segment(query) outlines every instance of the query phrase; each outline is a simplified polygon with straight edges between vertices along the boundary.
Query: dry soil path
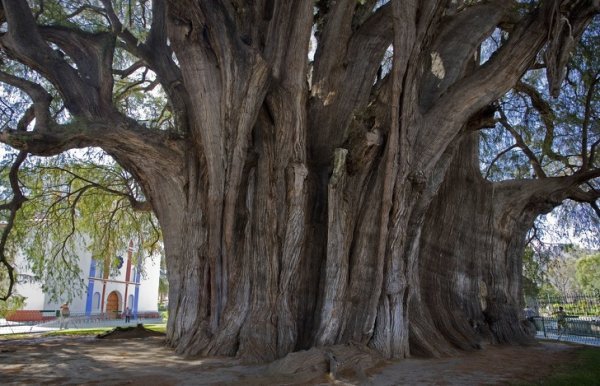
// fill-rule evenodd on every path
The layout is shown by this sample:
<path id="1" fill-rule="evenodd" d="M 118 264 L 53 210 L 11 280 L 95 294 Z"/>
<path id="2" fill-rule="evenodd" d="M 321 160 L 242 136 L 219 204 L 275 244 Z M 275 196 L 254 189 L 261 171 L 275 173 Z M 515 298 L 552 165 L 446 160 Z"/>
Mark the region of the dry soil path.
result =
<path id="1" fill-rule="evenodd" d="M 164 346 L 163 338 L 101 340 L 90 337 L 59 337 L 0 341 L 0 384 L 61 384 L 140 385 L 236 385 L 298 384 L 292 377 L 265 376 L 265 366 L 249 366 L 230 359 L 185 359 L 174 355 L 172 351 Z M 410 359 L 388 363 L 367 372 L 368 380 L 359 381 L 350 374 L 339 374 L 338 380 L 332 381 L 323 375 L 316 374 L 310 384 L 350 384 L 393 385 L 460 385 L 505 384 L 509 382 L 536 381 L 557 367 L 574 359 L 578 346 L 553 343 L 541 343 L 532 347 L 509 346 L 497 346 L 451 358 L 435 359 Z"/>

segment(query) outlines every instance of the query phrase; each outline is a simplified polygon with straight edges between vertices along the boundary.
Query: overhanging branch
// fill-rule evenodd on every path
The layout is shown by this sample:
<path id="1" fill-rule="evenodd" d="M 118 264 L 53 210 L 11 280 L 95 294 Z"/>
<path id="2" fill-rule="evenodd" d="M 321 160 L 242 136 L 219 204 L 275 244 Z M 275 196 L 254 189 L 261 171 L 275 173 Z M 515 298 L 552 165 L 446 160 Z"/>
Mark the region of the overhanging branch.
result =
<path id="1" fill-rule="evenodd" d="M 516 143 L 515 146 L 518 146 L 528 158 L 538 178 L 543 178 L 547 177 L 547 176 L 542 167 L 540 162 L 532 150 L 528 147 L 520 133 L 509 123 L 503 109 L 499 109 L 500 115 L 501 115 L 500 122 L 510 133 L 514 138 Z"/>
<path id="2" fill-rule="evenodd" d="M 0 300 L 5 301 L 9 299 L 12 294 L 15 281 L 14 268 L 6 255 L 6 244 L 10 233 L 14 225 L 15 218 L 18 211 L 26 200 L 27 200 L 21 191 L 18 179 L 18 175 L 19 169 L 27 157 L 27 152 L 21 151 L 17 156 L 9 172 L 9 180 L 13 196 L 11 200 L 7 203 L 0 205 L 0 210 L 8 210 L 9 212 L 8 219 L 2 230 L 2 234 L 0 237 L 0 262 L 7 270 L 9 282 L 7 290 L 5 294 L 0 295 Z"/>
<path id="3" fill-rule="evenodd" d="M 169 137 L 168 133 L 160 131 L 147 129 L 126 118 L 116 121 L 92 121 L 76 120 L 69 124 L 55 126 L 51 131 L 45 132 L 32 131 L 25 132 L 12 129 L 5 130 L 0 132 L 0 141 L 20 150 L 39 156 L 50 156 L 59 154 L 69 149 L 92 147 L 100 147 L 109 153 L 118 155 L 120 160 L 139 161 L 140 164 L 149 163 L 152 159 L 153 168 L 164 168 L 168 171 L 182 162 L 185 143 Z"/>
<path id="4" fill-rule="evenodd" d="M 146 201 L 140 201 L 134 196 L 132 191 L 126 192 L 114 189 L 100 183 L 93 181 L 74 172 L 68 169 L 60 167 L 44 167 L 41 169 L 50 169 L 57 170 L 70 175 L 82 181 L 87 184 L 80 189 L 85 190 L 93 188 L 127 199 L 130 204 L 132 209 L 136 211 L 141 211 L 150 212 L 152 209 L 150 203 Z M 79 199 L 79 198 L 84 191 L 78 192 L 75 204 Z"/>
<path id="5" fill-rule="evenodd" d="M 153 16 L 152 23 L 146 42 L 139 41 L 121 22 L 112 5 L 110 0 L 101 0 L 111 25 L 113 33 L 121 39 L 125 45 L 125 49 L 143 61 L 157 76 L 172 106 L 177 128 L 183 132 L 187 132 L 189 127 L 188 114 L 191 108 L 187 91 L 184 86 L 180 69 L 172 59 L 173 51 L 167 43 L 166 12 L 166 5 L 164 0 L 153 0 Z"/>
<path id="6" fill-rule="evenodd" d="M 568 157 L 563 156 L 553 151 L 553 145 L 555 134 L 555 123 L 554 125 L 555 115 L 553 110 L 550 105 L 540 94 L 535 88 L 521 81 L 515 85 L 515 91 L 523 93 L 528 96 L 531 101 L 532 105 L 540 115 L 546 129 L 546 132 L 543 143 L 543 154 L 548 156 L 550 159 L 564 163 L 568 167 L 572 167 L 569 162 Z"/>
<path id="7" fill-rule="evenodd" d="M 102 112 L 98 111 L 100 97 L 98 90 L 83 81 L 77 70 L 70 66 L 65 59 L 59 53 L 52 49 L 42 37 L 34 19 L 28 4 L 25 0 L 13 0 L 2 2 L 8 23 L 8 32 L 0 37 L 0 47 L 17 60 L 37 71 L 49 80 L 61 93 L 68 109 L 74 116 L 83 115 L 90 117 L 96 114 L 101 116 Z"/>
<path id="8" fill-rule="evenodd" d="M 33 82 L 12 75 L 0 70 L 0 82 L 2 82 L 17 88 L 25 92 L 30 97 L 33 102 L 33 111 L 36 122 L 35 129 L 37 130 L 44 131 L 48 129 L 51 120 L 50 115 L 50 105 L 52 98 L 48 92 L 41 86 Z"/>

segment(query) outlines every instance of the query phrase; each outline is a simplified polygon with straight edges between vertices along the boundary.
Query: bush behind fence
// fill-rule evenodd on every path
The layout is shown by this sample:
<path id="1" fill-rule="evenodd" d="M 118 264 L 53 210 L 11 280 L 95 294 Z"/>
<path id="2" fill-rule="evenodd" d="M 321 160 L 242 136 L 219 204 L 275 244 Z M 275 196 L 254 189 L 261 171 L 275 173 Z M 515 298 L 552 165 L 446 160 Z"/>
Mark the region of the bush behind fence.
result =
<path id="1" fill-rule="evenodd" d="M 546 296 L 538 298 L 528 298 L 525 302 L 524 316 L 534 323 L 538 337 L 542 338 L 553 339 L 596 345 L 600 345 L 600 290 L 592 293 L 572 293 L 555 296 Z M 559 311 L 561 306 L 564 314 Z"/>

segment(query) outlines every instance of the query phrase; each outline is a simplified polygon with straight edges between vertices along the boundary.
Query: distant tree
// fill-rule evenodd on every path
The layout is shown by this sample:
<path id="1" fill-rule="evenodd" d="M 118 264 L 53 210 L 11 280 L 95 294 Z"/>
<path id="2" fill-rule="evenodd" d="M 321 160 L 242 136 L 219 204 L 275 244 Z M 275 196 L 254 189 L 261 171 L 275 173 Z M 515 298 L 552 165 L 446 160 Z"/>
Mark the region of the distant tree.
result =
<path id="1" fill-rule="evenodd" d="M 12 311 L 22 308 L 25 303 L 25 298 L 17 294 L 13 296 L 6 300 L 0 300 L 0 318 L 4 318 Z M 6 286 L 9 281 L 6 275 L 6 271 L 0 271 L 0 291 L 5 291 L 7 290 Z"/>
<path id="2" fill-rule="evenodd" d="M 586 256 L 578 260 L 576 264 L 576 276 L 578 283 L 583 290 L 591 292 L 594 291 L 600 291 L 600 252 L 595 254 Z"/>
<path id="3" fill-rule="evenodd" d="M 536 256 L 534 249 L 530 246 L 528 246 L 523 253 L 523 293 L 526 298 L 537 298 L 540 292 L 542 287 L 545 283 L 544 276 L 543 262 Z"/>
<path id="4" fill-rule="evenodd" d="M 548 265 L 548 270 L 547 275 L 549 283 L 561 294 L 566 294 L 578 292 L 580 289 L 576 275 L 576 271 L 577 261 L 575 257 L 567 255 L 563 255 L 551 261 Z"/>

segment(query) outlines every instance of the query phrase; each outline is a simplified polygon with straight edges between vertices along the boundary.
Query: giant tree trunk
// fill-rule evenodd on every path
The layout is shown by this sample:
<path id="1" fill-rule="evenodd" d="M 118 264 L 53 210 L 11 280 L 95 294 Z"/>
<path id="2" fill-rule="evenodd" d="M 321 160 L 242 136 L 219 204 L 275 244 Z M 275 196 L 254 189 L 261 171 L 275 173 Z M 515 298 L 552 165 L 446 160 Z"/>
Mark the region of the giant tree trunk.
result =
<path id="1" fill-rule="evenodd" d="M 274 25 L 267 33 L 288 36 L 288 40 L 267 38 L 263 54 L 241 43 L 228 27 L 226 9 L 207 6 L 197 13 L 188 12 L 197 6 L 180 2 L 170 4 L 169 34 L 194 108 L 189 123 L 194 140 L 186 147 L 184 167 L 178 180 L 171 178 L 155 186 L 150 196 L 164 231 L 170 284 L 168 342 L 182 354 L 235 355 L 252 360 L 269 361 L 299 349 L 352 342 L 373 348 L 386 357 L 409 356 L 409 305 L 414 296 L 441 308 L 432 312 L 430 320 L 442 319 L 434 314 L 452 314 L 451 303 L 436 302 L 446 288 L 429 286 L 428 272 L 418 276 L 418 268 L 431 262 L 421 251 L 424 222 L 429 205 L 444 178 L 460 132 L 468 119 L 507 89 L 506 77 L 523 72 L 529 61 L 508 64 L 501 61 L 480 69 L 477 77 L 487 79 L 485 86 L 475 81 L 451 85 L 466 75 L 476 46 L 501 17 L 505 7 L 487 5 L 488 17 L 474 20 L 468 11 L 447 22 L 441 34 L 428 42 L 428 25 L 442 17 L 438 8 L 400 2 L 387 5 L 394 13 L 376 12 L 357 33 L 351 34 L 353 1 L 342 1 L 329 9 L 329 18 L 339 18 L 341 24 L 329 23 L 324 27 L 315 59 L 310 97 L 304 75 L 307 71 L 306 46 L 311 24 L 303 23 L 313 11 L 308 1 L 276 7 L 276 13 L 300 15 L 295 23 Z M 530 58 L 547 36 L 530 25 L 513 33 L 524 38 L 511 40 L 505 49 Z M 394 63 L 391 74 L 369 91 L 382 55 L 389 43 L 383 36 L 371 40 L 374 28 L 394 35 Z M 510 279 L 490 281 L 481 263 L 480 280 L 489 282 L 488 298 L 512 301 L 517 295 Z M 432 346 L 431 328 L 422 328 L 414 346 Z M 443 73 L 435 68 L 429 49 L 436 49 L 447 66 Z M 465 97 L 483 89 L 495 91 L 475 100 Z M 287 43 L 295 46 L 285 58 L 275 56 Z M 370 47 L 368 60 L 356 60 L 361 48 Z M 497 269 L 515 268 L 490 262 L 489 276 Z M 467 257 L 456 266 L 456 273 L 470 266 Z M 455 293 L 471 308 L 466 296 L 470 288 Z M 465 24 L 480 29 L 480 34 L 470 34 Z M 543 26 L 543 18 L 532 18 L 533 25 Z M 460 346 L 471 346 L 468 335 Z M 494 239 L 484 245 L 490 247 L 500 243 Z M 476 249 L 479 245 L 465 244 L 465 248 Z M 392 17 L 400 23 L 388 24 Z"/>
<path id="2" fill-rule="evenodd" d="M 519 254 L 526 230 L 539 210 L 521 184 L 493 186 L 482 181 L 475 169 L 460 170 L 460 158 L 477 156 L 475 145 L 462 150 L 449 175 L 445 176 L 468 124 L 516 83 L 551 39 L 552 53 L 561 58 L 547 65 L 560 71 L 571 45 L 563 45 L 563 37 L 579 36 L 599 6 L 590 2 L 566 1 L 559 11 L 551 1 L 521 12 L 510 2 L 391 1 L 381 5 L 376 0 L 296 1 L 153 1 L 152 25 L 143 43 L 123 25 L 109 0 L 101 1 L 113 31 L 99 34 L 49 26 L 39 27 L 25 0 L 1 1 L 0 21 L 8 20 L 8 32 L 0 37 L 0 46 L 10 57 L 38 71 L 56 87 L 75 123 L 62 126 L 48 117 L 50 96 L 42 87 L 24 79 L 3 75 L 1 80 L 25 91 L 35 103 L 36 130 L 2 131 L 0 141 L 36 154 L 49 155 L 74 147 L 100 146 L 136 177 L 159 220 L 163 231 L 169 282 L 169 317 L 166 340 L 177 352 L 190 355 L 236 355 L 250 360 L 269 361 L 299 349 L 349 343 L 370 347 L 386 357 L 404 358 L 413 351 L 437 355 L 478 345 L 470 325 L 486 324 L 498 342 L 520 338 L 516 315 L 519 291 Z M 152 130 L 126 117 L 113 100 L 113 51 L 116 39 L 138 62 L 152 70 L 166 95 L 176 130 Z M 502 23 L 510 36 L 484 66 L 477 61 L 478 46 Z M 383 73 L 382 61 L 390 45 L 394 47 L 391 73 Z M 311 64 L 308 59 L 312 28 L 319 43 Z M 47 42 L 67 53 L 61 57 Z M 544 192 L 542 183 L 531 191 Z M 561 82 L 561 72 L 551 80 Z"/>
<path id="3" fill-rule="evenodd" d="M 420 283 L 411 302 L 410 328 L 412 353 L 439 356 L 461 350 L 480 348 L 483 343 L 527 343 L 531 338 L 522 324 L 522 260 L 527 234 L 537 216 L 550 211 L 568 196 L 570 189 L 578 185 L 574 178 L 550 178 L 492 183 L 483 179 L 479 170 L 478 151 L 478 134 L 474 133 L 465 138 L 437 195 L 428 210 L 423 231 L 418 267 Z"/>

